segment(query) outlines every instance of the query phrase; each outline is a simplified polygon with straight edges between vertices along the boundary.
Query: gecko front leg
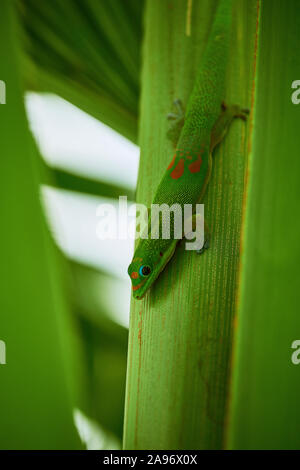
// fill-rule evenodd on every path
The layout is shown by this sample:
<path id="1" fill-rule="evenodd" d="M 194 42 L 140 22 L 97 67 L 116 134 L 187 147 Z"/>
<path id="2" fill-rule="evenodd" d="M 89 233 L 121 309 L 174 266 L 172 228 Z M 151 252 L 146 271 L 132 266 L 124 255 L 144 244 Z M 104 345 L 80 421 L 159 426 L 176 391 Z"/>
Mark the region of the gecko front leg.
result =
<path id="1" fill-rule="evenodd" d="M 185 114 L 184 108 L 180 99 L 175 99 L 173 103 L 174 111 L 175 112 L 172 112 L 167 115 L 167 119 L 172 122 L 171 123 L 167 134 L 168 139 L 172 141 L 173 145 L 176 146 L 179 139 L 180 134 L 184 124 Z"/>

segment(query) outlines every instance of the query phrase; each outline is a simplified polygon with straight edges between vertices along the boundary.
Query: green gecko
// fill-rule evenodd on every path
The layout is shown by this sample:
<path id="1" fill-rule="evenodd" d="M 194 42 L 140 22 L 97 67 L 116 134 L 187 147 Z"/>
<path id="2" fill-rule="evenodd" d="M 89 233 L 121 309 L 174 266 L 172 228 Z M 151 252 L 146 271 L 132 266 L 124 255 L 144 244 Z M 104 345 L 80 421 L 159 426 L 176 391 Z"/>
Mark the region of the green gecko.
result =
<path id="1" fill-rule="evenodd" d="M 185 118 L 180 110 L 178 114 L 170 114 L 168 118 L 174 120 L 173 131 L 181 129 L 175 153 L 158 187 L 152 204 L 167 204 L 171 206 L 175 204 L 194 204 L 199 203 L 203 198 L 211 173 L 213 150 L 222 140 L 230 124 L 235 117 L 239 117 L 245 120 L 249 111 L 236 105 L 226 106 L 223 102 L 225 77 L 231 30 L 232 7 L 231 0 L 220 0 L 209 40 L 197 76 L 193 90 L 188 102 Z M 133 295 L 135 299 L 141 299 L 152 285 L 173 255 L 177 244 L 180 240 L 172 238 L 168 239 L 159 238 L 155 239 L 154 238 L 140 239 L 128 271 L 132 284 Z M 177 99 L 176 105 L 180 108 L 180 103 Z M 205 249 L 208 244 L 206 239 L 204 246 Z"/>

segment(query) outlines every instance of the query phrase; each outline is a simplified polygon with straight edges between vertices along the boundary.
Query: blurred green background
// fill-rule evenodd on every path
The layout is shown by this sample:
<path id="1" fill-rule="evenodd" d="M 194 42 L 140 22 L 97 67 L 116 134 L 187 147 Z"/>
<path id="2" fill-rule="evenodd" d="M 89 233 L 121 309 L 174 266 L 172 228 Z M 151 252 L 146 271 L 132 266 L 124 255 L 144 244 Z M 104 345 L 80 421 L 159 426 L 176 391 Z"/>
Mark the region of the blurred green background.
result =
<path id="1" fill-rule="evenodd" d="M 130 290 L 127 269 L 133 251 L 133 241 L 102 241 L 97 238 L 97 206 L 103 202 L 117 202 L 118 195 L 126 195 L 129 202 L 134 200 L 140 150 L 136 146 L 143 2 L 139 1 L 15 1 L 3 0 L 0 7 L 0 78 L 6 85 L 6 104 L 0 106 L 1 140 L 1 254 L 1 312 L 0 339 L 6 343 L 6 365 L 1 365 L 0 408 L 0 449 L 35 449 L 120 448 L 123 424 Z"/>

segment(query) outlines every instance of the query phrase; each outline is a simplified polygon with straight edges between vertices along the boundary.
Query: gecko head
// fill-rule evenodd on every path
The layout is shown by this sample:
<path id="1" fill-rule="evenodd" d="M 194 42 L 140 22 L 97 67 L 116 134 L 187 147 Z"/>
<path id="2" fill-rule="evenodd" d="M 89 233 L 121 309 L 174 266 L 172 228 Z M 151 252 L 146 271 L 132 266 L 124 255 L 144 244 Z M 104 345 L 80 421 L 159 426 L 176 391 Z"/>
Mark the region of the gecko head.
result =
<path id="1" fill-rule="evenodd" d="M 128 273 L 131 279 L 133 296 L 136 299 L 142 299 L 152 283 L 151 280 L 153 276 L 153 265 L 152 260 L 143 259 L 139 257 L 135 257 L 130 264 L 128 269 Z"/>
<path id="2" fill-rule="evenodd" d="M 139 250 L 139 248 L 135 251 L 134 257 L 128 268 L 128 273 L 131 280 L 133 297 L 138 300 L 142 299 L 148 290 L 152 285 L 170 258 L 167 254 L 160 251 L 159 247 L 154 247 L 152 244 L 151 249 L 144 250 L 144 249 Z"/>

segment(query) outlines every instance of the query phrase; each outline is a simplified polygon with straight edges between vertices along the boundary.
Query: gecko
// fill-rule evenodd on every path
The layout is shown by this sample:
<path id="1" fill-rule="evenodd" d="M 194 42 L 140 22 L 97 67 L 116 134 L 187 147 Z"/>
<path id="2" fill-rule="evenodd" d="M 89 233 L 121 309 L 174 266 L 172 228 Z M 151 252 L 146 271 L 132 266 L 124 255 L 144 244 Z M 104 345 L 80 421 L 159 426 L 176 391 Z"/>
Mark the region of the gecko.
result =
<path id="1" fill-rule="evenodd" d="M 173 123 L 168 133 L 169 138 L 178 138 L 175 152 L 168 166 L 156 191 L 152 204 L 166 204 L 170 207 L 174 204 L 178 204 L 182 207 L 186 204 L 196 204 L 202 201 L 210 178 L 212 165 L 212 153 L 216 146 L 221 142 L 234 118 L 241 118 L 246 121 L 249 110 L 236 105 L 226 105 L 223 100 L 225 91 L 225 77 L 227 65 L 231 30 L 232 8 L 232 0 L 220 0 L 206 48 L 198 70 L 195 83 L 187 105 L 185 114 L 179 100 L 175 101 L 178 113 L 171 113 L 167 116 Z M 129 266 L 128 271 L 132 284 L 133 298 L 142 299 L 165 267 L 174 254 L 177 244 L 180 240 L 171 236 L 171 239 L 157 238 L 140 238 Z M 209 237 L 205 235 L 204 244 L 200 254 L 209 246 Z"/>

